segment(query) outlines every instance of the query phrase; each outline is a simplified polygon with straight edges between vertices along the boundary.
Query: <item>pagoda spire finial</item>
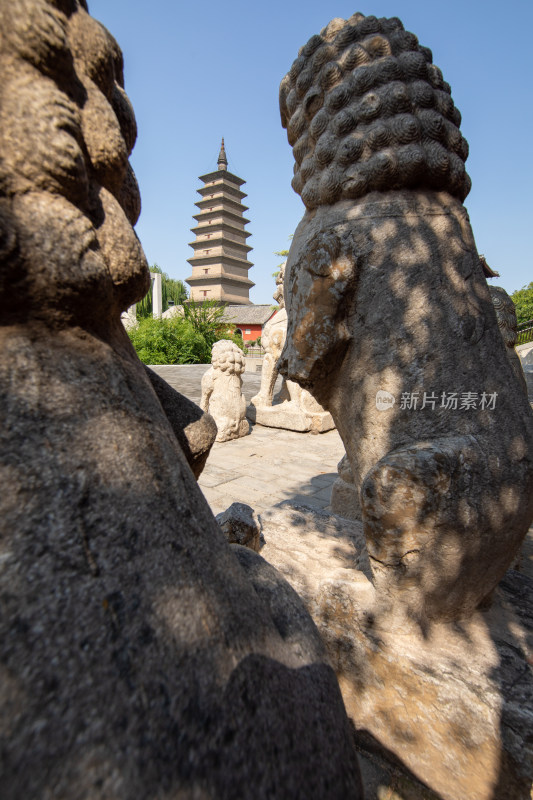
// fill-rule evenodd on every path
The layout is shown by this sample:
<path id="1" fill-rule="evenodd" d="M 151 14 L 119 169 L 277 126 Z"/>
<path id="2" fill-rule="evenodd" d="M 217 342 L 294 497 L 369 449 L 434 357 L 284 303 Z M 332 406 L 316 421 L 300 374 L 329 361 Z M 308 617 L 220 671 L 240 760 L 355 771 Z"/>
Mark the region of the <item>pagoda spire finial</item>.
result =
<path id="1" fill-rule="evenodd" d="M 222 136 L 222 141 L 217 163 L 219 170 L 223 170 L 227 169 L 228 163 L 225 148 L 224 142 L 224 138 Z"/>

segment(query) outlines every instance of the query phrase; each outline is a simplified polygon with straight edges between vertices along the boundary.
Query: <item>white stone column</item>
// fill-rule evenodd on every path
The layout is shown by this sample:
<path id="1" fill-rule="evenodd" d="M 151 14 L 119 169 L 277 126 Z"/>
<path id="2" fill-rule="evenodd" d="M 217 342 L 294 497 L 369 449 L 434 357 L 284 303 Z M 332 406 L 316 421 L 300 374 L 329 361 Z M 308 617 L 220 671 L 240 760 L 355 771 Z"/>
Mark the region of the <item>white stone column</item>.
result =
<path id="1" fill-rule="evenodd" d="M 159 273 L 151 272 L 150 275 L 153 280 L 152 292 L 152 296 L 153 318 L 162 318 L 162 275 Z"/>

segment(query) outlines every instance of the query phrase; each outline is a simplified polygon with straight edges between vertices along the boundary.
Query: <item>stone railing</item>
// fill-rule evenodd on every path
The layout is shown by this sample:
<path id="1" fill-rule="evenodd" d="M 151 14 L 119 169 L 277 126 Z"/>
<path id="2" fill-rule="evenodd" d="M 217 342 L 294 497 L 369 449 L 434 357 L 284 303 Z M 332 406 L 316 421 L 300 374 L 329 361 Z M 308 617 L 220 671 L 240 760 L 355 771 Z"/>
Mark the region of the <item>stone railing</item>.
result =
<path id="1" fill-rule="evenodd" d="M 246 356 L 256 358 L 262 358 L 265 354 L 265 350 L 262 346 L 256 347 L 258 346 L 250 347 L 246 347 L 245 343 L 245 348 Z"/>

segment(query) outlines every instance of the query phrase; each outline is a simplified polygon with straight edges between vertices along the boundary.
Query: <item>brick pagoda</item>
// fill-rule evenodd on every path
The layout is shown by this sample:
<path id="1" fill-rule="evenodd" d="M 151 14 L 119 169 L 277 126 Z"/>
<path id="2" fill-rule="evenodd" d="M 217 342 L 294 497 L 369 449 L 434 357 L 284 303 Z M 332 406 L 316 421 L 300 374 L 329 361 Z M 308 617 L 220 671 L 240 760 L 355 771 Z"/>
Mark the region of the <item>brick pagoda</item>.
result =
<path id="1" fill-rule="evenodd" d="M 192 275 L 186 279 L 191 288 L 190 297 L 194 301 L 210 300 L 239 305 L 250 305 L 249 290 L 255 285 L 248 277 L 248 269 L 254 265 L 248 260 L 248 254 L 252 248 L 245 241 L 251 234 L 244 230 L 249 220 L 242 215 L 248 208 L 241 203 L 246 194 L 239 188 L 246 182 L 227 170 L 228 163 L 223 138 L 217 164 L 218 170 L 199 177 L 204 185 L 197 191 L 202 198 L 195 204 L 200 211 L 193 217 L 198 224 L 191 229 L 197 238 L 189 244 L 194 250 L 194 255 L 187 261 L 192 267 Z"/>

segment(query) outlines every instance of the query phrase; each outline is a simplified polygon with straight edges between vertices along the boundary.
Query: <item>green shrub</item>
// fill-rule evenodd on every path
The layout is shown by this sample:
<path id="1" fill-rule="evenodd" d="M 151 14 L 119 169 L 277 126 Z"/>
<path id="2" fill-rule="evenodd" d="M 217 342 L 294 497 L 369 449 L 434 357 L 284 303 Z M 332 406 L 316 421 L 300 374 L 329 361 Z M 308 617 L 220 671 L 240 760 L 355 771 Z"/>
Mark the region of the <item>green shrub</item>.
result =
<path id="1" fill-rule="evenodd" d="M 233 329 L 230 328 L 222 335 L 218 338 L 228 339 L 234 342 L 239 348 L 245 352 L 247 351 L 247 347 L 245 345 L 243 340 L 242 335 L 235 333 Z"/>
<path id="2" fill-rule="evenodd" d="M 225 306 L 221 305 L 215 301 L 205 301 L 201 302 L 189 301 L 184 305 L 185 319 L 191 322 L 195 330 L 203 335 L 210 349 L 215 342 L 222 339 L 227 339 L 233 341 L 239 348 L 244 349 L 244 344 L 243 339 L 241 334 L 236 334 L 236 326 L 222 320 L 225 310 Z"/>
<path id="3" fill-rule="evenodd" d="M 175 316 L 169 319 L 156 319 L 149 317 L 140 319 L 137 326 L 129 329 L 128 333 L 140 360 L 145 364 L 160 365 L 210 363 L 212 346 L 218 339 L 229 339 L 236 343 L 240 348 L 244 349 L 242 337 L 235 334 L 233 328 L 218 323 L 215 329 L 204 322 L 196 327 L 194 321 L 187 317 Z"/>
<path id="4" fill-rule="evenodd" d="M 221 339 L 229 339 L 244 350 L 243 337 L 235 334 L 235 327 L 221 321 L 224 311 L 224 307 L 208 301 L 203 303 L 187 303 L 184 307 L 184 316 L 177 315 L 167 319 L 156 319 L 149 317 L 139 319 L 137 326 L 127 332 L 142 363 L 155 365 L 176 364 L 210 363 L 212 344 Z"/>
<path id="5" fill-rule="evenodd" d="M 146 364 L 160 365 L 165 364 L 180 364 L 209 363 L 211 359 L 211 346 L 202 334 L 195 330 L 189 321 L 178 316 L 170 319 L 160 319 L 146 318 L 139 320 L 138 325 L 128 331 L 131 340 L 140 360 Z"/>

